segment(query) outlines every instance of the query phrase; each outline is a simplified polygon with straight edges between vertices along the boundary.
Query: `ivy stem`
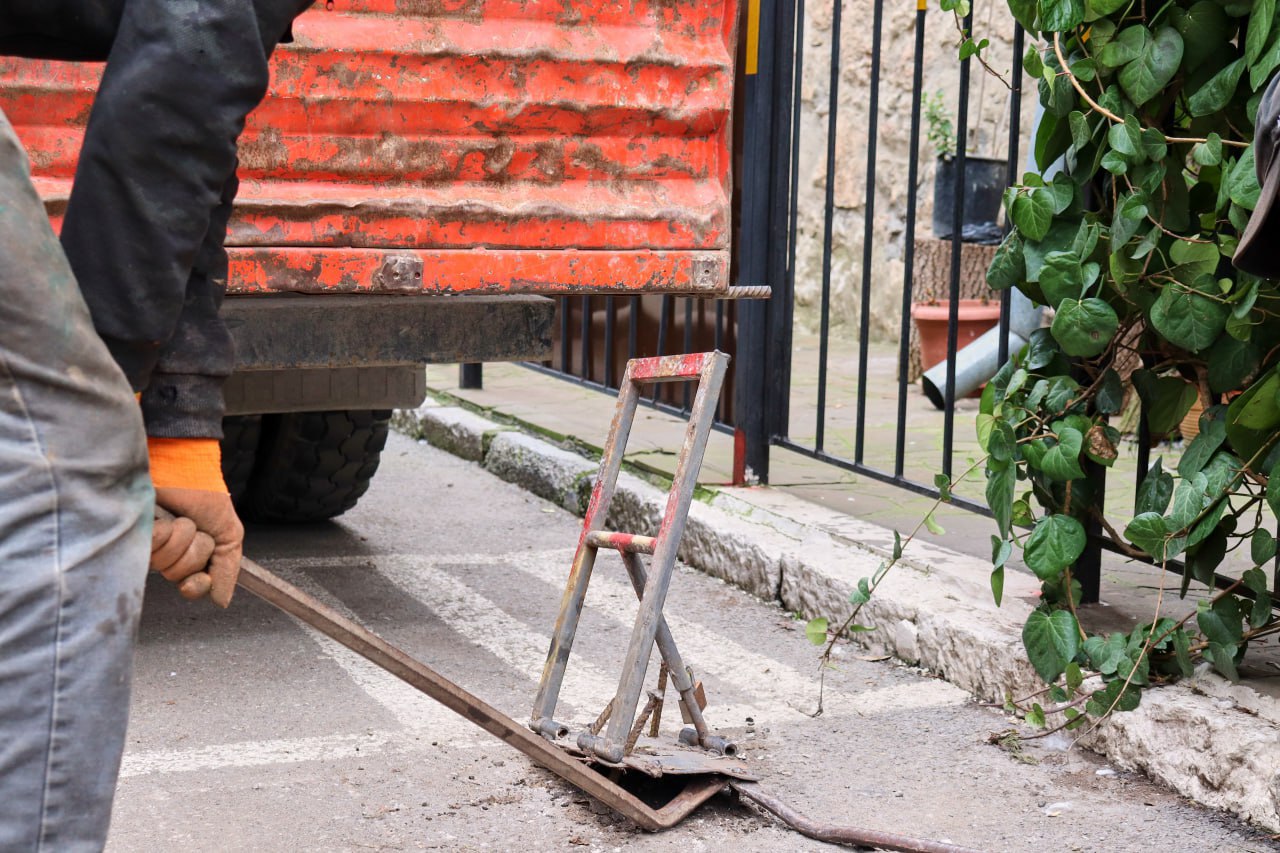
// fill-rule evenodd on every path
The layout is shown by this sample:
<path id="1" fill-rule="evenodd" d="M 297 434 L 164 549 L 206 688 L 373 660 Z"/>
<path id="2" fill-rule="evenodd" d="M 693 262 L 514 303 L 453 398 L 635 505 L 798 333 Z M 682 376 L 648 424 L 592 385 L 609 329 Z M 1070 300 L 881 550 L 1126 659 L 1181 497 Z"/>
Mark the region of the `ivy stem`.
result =
<path id="1" fill-rule="evenodd" d="M 1060 34 L 1055 32 L 1053 36 L 1053 48 L 1062 69 L 1060 73 L 1065 74 L 1075 90 L 1090 106 L 1094 110 L 1116 124 L 1124 124 L 1124 119 L 1102 106 L 1089 95 L 1069 68 L 1061 47 Z M 1204 143 L 1209 140 L 1203 138 L 1173 137 L 1161 133 L 1166 143 L 1177 144 L 1181 143 L 1194 144 Z M 1223 139 L 1221 145 L 1245 149 L 1249 147 L 1250 143 Z"/>

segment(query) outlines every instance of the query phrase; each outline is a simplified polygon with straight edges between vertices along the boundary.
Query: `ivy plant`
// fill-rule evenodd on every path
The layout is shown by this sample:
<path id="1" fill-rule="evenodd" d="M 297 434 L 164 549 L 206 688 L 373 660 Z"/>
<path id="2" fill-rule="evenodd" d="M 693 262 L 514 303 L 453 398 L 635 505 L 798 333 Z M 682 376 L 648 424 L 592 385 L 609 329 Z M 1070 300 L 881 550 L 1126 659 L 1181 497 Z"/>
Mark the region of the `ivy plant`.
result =
<path id="1" fill-rule="evenodd" d="M 1011 13 L 1036 40 L 1023 59 L 1045 109 L 1033 141 L 1037 169 L 1005 193 L 1005 210 L 1012 226 L 989 268 L 988 283 L 997 290 L 1016 288 L 1054 312 L 1051 327 L 1039 330 L 984 388 L 977 423 L 986 498 L 994 517 L 992 590 L 1000 600 L 1006 563 L 1016 551 L 1042 584 L 1041 601 L 1025 623 L 1021 639 L 1045 690 L 1009 704 L 1034 724 L 1078 729 L 1090 718 L 1137 707 L 1143 688 L 1189 674 L 1198 659 L 1232 680 L 1249 642 L 1279 631 L 1267 582 L 1277 548 L 1273 528 L 1280 511 L 1280 292 L 1277 283 L 1234 270 L 1230 261 L 1259 194 L 1251 145 L 1261 92 L 1280 67 L 1280 17 L 1272 0 L 1008 0 Z M 1082 588 L 1072 574 L 1094 528 L 1123 554 L 1153 563 L 1159 575 L 1174 559 L 1182 563 L 1181 595 L 1193 579 L 1210 587 L 1228 552 L 1240 550 L 1254 567 L 1201 603 L 1167 616 L 1165 595 L 1151 619 L 1128 633 L 1090 634 L 1077 617 Z M 1138 410 L 1155 457 L 1118 525 L 1104 517 L 1099 475 L 1128 450 L 1116 425 L 1129 410 Z M 1199 434 L 1166 464 L 1167 442 L 1197 399 L 1204 405 Z M 959 20 L 968 5 L 950 0 L 964 51 L 981 51 Z M 869 590 L 855 591 L 855 616 Z M 834 643 L 839 627 L 814 638 Z"/>

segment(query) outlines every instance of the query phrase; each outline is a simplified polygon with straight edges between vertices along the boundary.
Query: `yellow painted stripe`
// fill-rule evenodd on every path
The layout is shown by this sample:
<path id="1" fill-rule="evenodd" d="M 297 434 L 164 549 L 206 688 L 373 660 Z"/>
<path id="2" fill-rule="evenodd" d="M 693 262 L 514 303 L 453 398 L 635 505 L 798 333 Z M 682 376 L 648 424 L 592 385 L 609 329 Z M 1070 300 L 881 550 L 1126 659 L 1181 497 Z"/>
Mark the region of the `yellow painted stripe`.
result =
<path id="1" fill-rule="evenodd" d="M 750 75 L 756 74 L 758 70 L 759 36 L 760 18 L 760 0 L 749 0 L 748 5 L 746 43 L 745 74 Z"/>
<path id="2" fill-rule="evenodd" d="M 927 11 L 927 0 L 917 0 L 917 11 Z"/>

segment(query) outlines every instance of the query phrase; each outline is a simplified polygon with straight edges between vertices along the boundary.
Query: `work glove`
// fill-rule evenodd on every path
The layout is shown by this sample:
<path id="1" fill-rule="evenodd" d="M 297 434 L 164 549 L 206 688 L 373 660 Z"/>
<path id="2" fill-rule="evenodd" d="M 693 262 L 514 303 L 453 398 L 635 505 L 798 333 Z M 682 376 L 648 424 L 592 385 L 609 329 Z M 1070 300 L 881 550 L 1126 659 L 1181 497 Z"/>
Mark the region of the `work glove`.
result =
<path id="1" fill-rule="evenodd" d="M 230 603 L 239 571 L 243 544 L 243 527 L 237 516 L 221 473 L 220 444 L 217 439 L 195 438 L 148 438 L 148 448 L 157 509 L 150 567 L 176 585 L 183 598 L 196 599 L 208 595 L 215 604 L 225 608 Z M 175 516 L 169 519 L 161 509 Z"/>

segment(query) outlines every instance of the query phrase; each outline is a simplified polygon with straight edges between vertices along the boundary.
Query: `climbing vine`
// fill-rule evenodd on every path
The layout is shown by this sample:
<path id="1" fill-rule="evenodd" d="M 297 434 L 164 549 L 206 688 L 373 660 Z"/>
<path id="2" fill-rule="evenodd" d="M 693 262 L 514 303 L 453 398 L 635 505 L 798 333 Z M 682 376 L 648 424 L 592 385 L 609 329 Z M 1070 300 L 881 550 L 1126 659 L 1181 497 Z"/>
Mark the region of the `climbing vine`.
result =
<path id="1" fill-rule="evenodd" d="M 994 517 L 992 591 L 1000 602 L 1006 563 L 1016 553 L 1041 582 L 1041 597 L 1021 632 L 1027 656 L 1046 686 L 1038 695 L 1009 703 L 1036 726 L 1079 728 L 1092 718 L 1137 707 L 1143 688 L 1190 674 L 1199 659 L 1233 681 L 1248 644 L 1280 630 L 1272 608 L 1267 568 L 1276 557 L 1275 520 L 1280 514 L 1280 295 L 1277 283 L 1236 270 L 1230 261 L 1260 193 L 1251 143 L 1262 90 L 1280 67 L 1280 20 L 1273 0 L 1009 0 L 1011 13 L 1037 40 L 1023 58 L 1044 110 L 1033 144 L 1038 169 L 1006 192 L 1004 203 L 1010 229 L 986 274 L 994 290 L 1017 289 L 1053 312 L 1052 326 L 1037 331 L 983 390 L 977 424 L 985 497 Z M 1133 631 L 1090 634 L 1079 619 L 1081 587 L 1073 572 L 1093 528 L 1118 552 L 1153 563 L 1160 576 L 1157 610 Z M 1112 467 L 1128 446 L 1120 428 L 1129 420 L 1154 444 L 1154 459 L 1119 521 L 1104 515 L 1097 471 Z M 1163 568 L 1182 562 L 1181 597 L 1193 580 L 1213 588 L 1217 571 L 1232 551 L 1247 555 L 1249 569 L 1199 604 L 1178 609 L 1164 593 Z M 958 23 L 961 55 L 981 56 L 984 45 L 959 24 L 967 10 L 962 0 L 946 0 Z M 1199 434 L 1176 449 L 1179 424 L 1200 403 Z M 902 552 L 899 538 L 890 562 L 853 593 L 856 610 Z M 829 632 L 810 624 L 810 638 L 830 644 L 840 632 Z"/>

